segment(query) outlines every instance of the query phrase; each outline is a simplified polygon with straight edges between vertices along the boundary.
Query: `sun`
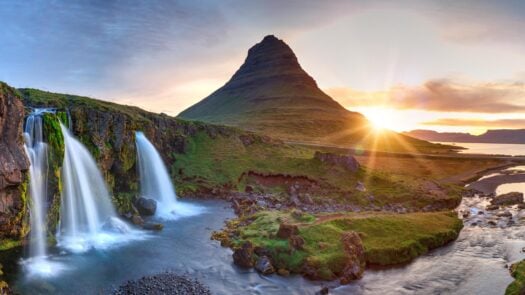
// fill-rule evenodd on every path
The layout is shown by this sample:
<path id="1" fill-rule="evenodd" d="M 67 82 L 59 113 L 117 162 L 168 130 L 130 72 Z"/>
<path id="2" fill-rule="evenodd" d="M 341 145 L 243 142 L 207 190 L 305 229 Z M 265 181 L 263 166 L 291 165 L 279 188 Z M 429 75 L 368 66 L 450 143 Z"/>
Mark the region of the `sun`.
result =
<path id="1" fill-rule="evenodd" d="M 363 113 L 370 122 L 374 130 L 375 131 L 379 132 L 387 129 L 392 129 L 395 119 L 392 115 L 392 111 L 390 109 L 382 108 L 370 108 Z"/>

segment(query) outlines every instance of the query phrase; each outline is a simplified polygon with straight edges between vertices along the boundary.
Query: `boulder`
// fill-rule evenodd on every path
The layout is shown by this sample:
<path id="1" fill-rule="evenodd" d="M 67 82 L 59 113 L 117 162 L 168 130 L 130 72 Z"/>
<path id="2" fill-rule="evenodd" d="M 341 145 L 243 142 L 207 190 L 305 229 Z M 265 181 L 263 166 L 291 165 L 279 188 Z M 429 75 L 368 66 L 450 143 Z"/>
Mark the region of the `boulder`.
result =
<path id="1" fill-rule="evenodd" d="M 365 192 L 366 190 L 366 188 L 364 184 L 360 181 L 358 181 L 355 187 L 356 190 L 361 192 Z"/>
<path id="2" fill-rule="evenodd" d="M 143 229 L 148 230 L 152 230 L 159 231 L 163 229 L 163 224 L 159 223 L 148 222 L 143 224 Z"/>
<path id="3" fill-rule="evenodd" d="M 491 204 L 494 205 L 513 205 L 523 203 L 523 193 L 517 192 L 512 192 L 500 195 L 499 195 L 495 197 L 491 200 Z"/>
<path id="4" fill-rule="evenodd" d="M 247 241 L 243 243 L 243 245 L 239 248 L 235 249 L 232 255 L 234 263 L 235 264 L 242 267 L 250 268 L 254 266 L 253 263 L 253 256 L 254 250 L 253 245 L 251 242 Z"/>
<path id="5" fill-rule="evenodd" d="M 499 209 L 499 205 L 488 205 L 486 208 L 487 211 L 492 211 L 497 210 Z"/>
<path id="6" fill-rule="evenodd" d="M 359 163 L 353 156 L 349 155 L 344 155 L 329 153 L 324 153 L 316 151 L 314 158 L 320 161 L 334 166 L 338 166 L 352 172 L 356 172 L 360 167 Z"/>
<path id="7" fill-rule="evenodd" d="M 286 239 L 290 238 L 290 237 L 298 234 L 298 229 L 297 225 L 289 224 L 285 223 L 281 223 L 279 227 L 279 229 L 277 233 L 277 237 L 282 239 Z"/>
<path id="8" fill-rule="evenodd" d="M 506 210 L 507 211 L 499 212 L 495 215 L 498 217 L 512 217 L 512 213 L 511 212 Z"/>
<path id="9" fill-rule="evenodd" d="M 150 216 L 155 214 L 157 206 L 157 202 L 155 200 L 146 198 L 144 197 L 139 197 L 135 203 L 135 205 L 140 214 L 146 216 Z"/>
<path id="10" fill-rule="evenodd" d="M 346 264 L 343 270 L 343 273 L 340 280 L 341 284 L 347 284 L 354 280 L 360 279 L 362 276 L 365 269 L 365 253 L 361 238 L 357 233 L 353 231 L 343 233 L 341 238 L 346 256 Z"/>
<path id="11" fill-rule="evenodd" d="M 289 237 L 289 244 L 293 249 L 302 250 L 305 243 L 305 241 L 301 236 L 295 235 Z"/>
<path id="12" fill-rule="evenodd" d="M 138 225 L 140 226 L 144 224 L 144 221 L 140 215 L 136 214 L 132 216 L 130 220 L 131 220 L 131 221 L 134 225 Z"/>
<path id="13" fill-rule="evenodd" d="M 261 256 L 257 261 L 255 265 L 255 269 L 259 272 L 265 275 L 271 274 L 275 272 L 275 270 L 271 262 L 267 256 Z"/>

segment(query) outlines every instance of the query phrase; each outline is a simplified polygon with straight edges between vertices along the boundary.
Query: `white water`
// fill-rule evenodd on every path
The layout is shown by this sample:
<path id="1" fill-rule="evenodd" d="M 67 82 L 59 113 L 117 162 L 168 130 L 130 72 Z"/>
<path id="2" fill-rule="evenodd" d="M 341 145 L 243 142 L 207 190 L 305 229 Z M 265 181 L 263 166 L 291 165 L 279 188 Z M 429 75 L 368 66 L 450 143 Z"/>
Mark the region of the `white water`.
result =
<path id="1" fill-rule="evenodd" d="M 73 252 L 83 252 L 93 248 L 103 248 L 135 238 L 136 231 L 132 231 L 125 222 L 121 221 L 117 216 L 101 173 L 88 150 L 61 124 L 61 128 L 64 138 L 65 148 L 64 161 L 62 169 L 62 192 L 60 226 L 58 236 L 58 246 Z"/>
<path id="2" fill-rule="evenodd" d="M 198 207 L 194 205 L 186 204 L 177 201 L 177 197 L 171 179 L 161 157 L 153 145 L 145 136 L 142 132 L 136 132 L 136 141 L 137 155 L 140 178 L 141 195 L 146 198 L 150 198 L 157 201 L 157 208 L 155 216 L 165 219 L 174 219 L 183 216 L 190 216 L 202 213 L 202 208 Z"/>
<path id="3" fill-rule="evenodd" d="M 50 272 L 51 267 L 47 260 L 46 241 L 46 224 L 45 220 L 47 196 L 47 176 L 48 168 L 47 164 L 48 154 L 48 146 L 43 140 L 43 125 L 42 114 L 51 110 L 43 109 L 36 109 L 27 117 L 24 136 L 25 138 L 25 149 L 30 161 L 30 167 L 29 171 L 30 175 L 29 194 L 31 199 L 30 206 L 30 223 L 31 229 L 30 233 L 29 252 L 30 256 L 25 262 L 28 273 L 38 275 L 45 275 Z"/>

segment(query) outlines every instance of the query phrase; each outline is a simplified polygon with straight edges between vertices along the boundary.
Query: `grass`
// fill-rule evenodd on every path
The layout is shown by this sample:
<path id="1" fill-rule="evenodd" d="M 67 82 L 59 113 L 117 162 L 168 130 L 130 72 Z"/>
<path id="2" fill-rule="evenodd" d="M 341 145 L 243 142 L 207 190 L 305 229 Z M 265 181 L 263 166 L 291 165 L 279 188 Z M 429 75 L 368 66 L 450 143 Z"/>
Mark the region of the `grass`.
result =
<path id="1" fill-rule="evenodd" d="M 525 260 L 521 260 L 523 261 L 516 263 L 512 265 L 510 269 L 512 277 L 514 277 L 515 280 L 508 286 L 505 292 L 505 295 L 520 295 L 524 293 L 525 291 Z"/>
<path id="2" fill-rule="evenodd" d="M 301 272 L 303 266 L 308 265 L 316 268 L 321 279 L 330 280 L 334 279 L 341 275 L 346 261 L 346 257 L 341 240 L 341 235 L 348 231 L 355 231 L 360 235 L 364 246 L 367 265 L 391 265 L 405 263 L 431 250 L 456 239 L 462 227 L 462 223 L 453 212 L 414 213 L 406 214 L 371 213 L 372 212 L 358 213 L 323 214 L 315 216 L 306 213 L 300 217 L 295 214 L 277 211 L 263 211 L 236 221 L 234 227 L 237 234 L 231 243 L 233 247 L 239 246 L 245 241 L 250 241 L 257 247 L 265 248 L 270 252 L 277 267 L 284 268 L 296 273 Z M 282 221 L 299 224 L 299 234 L 305 241 L 304 250 L 292 250 L 287 240 L 280 239 L 275 236 Z"/>

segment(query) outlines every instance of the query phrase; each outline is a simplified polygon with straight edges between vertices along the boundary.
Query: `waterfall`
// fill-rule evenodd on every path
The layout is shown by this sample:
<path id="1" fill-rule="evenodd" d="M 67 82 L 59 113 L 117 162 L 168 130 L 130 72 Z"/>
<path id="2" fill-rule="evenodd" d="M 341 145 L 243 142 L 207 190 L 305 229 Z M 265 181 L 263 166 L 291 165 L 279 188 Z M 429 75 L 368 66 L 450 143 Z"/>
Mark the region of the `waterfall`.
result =
<path id="1" fill-rule="evenodd" d="M 203 209 L 194 205 L 182 203 L 177 201 L 177 197 L 170 177 L 161 157 L 153 145 L 142 132 L 138 131 L 136 135 L 137 158 L 140 177 L 140 182 L 141 196 L 157 200 L 157 208 L 155 216 L 166 219 L 173 219 L 179 216 L 189 216 L 199 214 Z"/>
<path id="2" fill-rule="evenodd" d="M 31 258 L 42 258 L 46 256 L 46 229 L 45 220 L 47 196 L 47 175 L 48 171 L 47 154 L 47 145 L 43 140 L 43 124 L 42 113 L 49 111 L 48 109 L 36 109 L 26 118 L 25 134 L 25 149 L 30 161 L 30 167 L 29 171 L 30 175 L 29 192 L 31 200 L 30 213 L 30 224 L 31 228 L 30 235 L 30 242 L 29 249 Z"/>
<path id="3" fill-rule="evenodd" d="M 62 186 L 60 224 L 58 236 L 59 245 L 73 252 L 82 252 L 92 248 L 100 248 L 119 241 L 130 232 L 129 227 L 117 217 L 102 175 L 89 151 L 75 138 L 65 126 L 61 124 L 62 133 L 64 137 L 65 151 L 62 172 Z"/>

